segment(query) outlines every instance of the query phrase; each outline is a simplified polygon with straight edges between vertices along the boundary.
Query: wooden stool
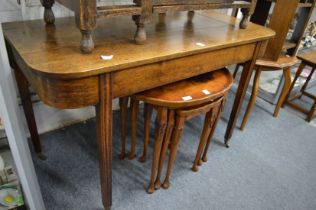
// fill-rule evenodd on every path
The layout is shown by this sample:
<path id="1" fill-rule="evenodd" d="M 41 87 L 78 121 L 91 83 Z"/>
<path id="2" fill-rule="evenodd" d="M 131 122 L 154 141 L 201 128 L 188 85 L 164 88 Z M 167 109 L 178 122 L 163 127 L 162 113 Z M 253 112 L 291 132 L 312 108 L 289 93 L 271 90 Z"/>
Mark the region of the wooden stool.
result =
<path id="1" fill-rule="evenodd" d="M 316 111 L 316 96 L 311 94 L 311 93 L 306 92 L 306 90 L 311 79 L 315 71 L 316 65 L 316 51 L 312 52 L 301 54 L 297 56 L 302 61 L 297 71 L 294 79 L 291 85 L 288 95 L 286 99 L 285 104 L 297 110 L 302 112 L 307 115 L 306 120 L 308 122 L 309 122 L 315 117 Z M 312 69 L 304 84 L 298 93 L 291 97 L 290 96 L 292 90 L 297 80 L 300 76 L 305 67 L 306 66 L 310 66 L 313 68 Z M 307 110 L 294 103 L 293 100 L 300 98 L 301 98 L 302 94 L 314 100 L 314 102 L 310 110 Z"/>
<path id="2" fill-rule="evenodd" d="M 184 125 L 185 121 L 190 119 L 195 116 L 202 114 L 206 114 L 203 131 L 201 136 L 200 141 L 192 169 L 194 171 L 198 170 L 197 165 L 201 165 L 202 161 L 206 162 L 206 155 L 218 120 L 222 111 L 227 94 L 232 85 L 233 81 L 232 77 L 227 69 L 223 69 L 175 83 L 143 92 L 139 94 L 132 96 L 131 104 L 132 128 L 132 135 L 131 151 L 128 159 L 133 159 L 135 156 L 137 116 L 139 103 L 141 101 L 145 102 L 144 115 L 144 147 L 143 154 L 139 159 L 142 163 L 146 160 L 149 137 L 149 133 L 151 114 L 154 108 L 157 112 L 154 147 L 153 152 L 152 168 L 150 182 L 148 189 L 148 193 L 153 193 L 155 189 L 159 189 L 161 185 L 160 179 L 166 152 L 170 147 L 170 153 L 166 177 L 163 186 L 164 188 L 168 188 L 170 184 L 169 179 L 171 171 Z M 127 98 L 121 98 L 121 138 L 122 148 L 120 158 L 124 158 L 125 152 L 125 125 L 127 109 Z"/>
<path id="3" fill-rule="evenodd" d="M 273 71 L 282 69 L 283 70 L 284 84 L 282 92 L 280 96 L 273 115 L 275 117 L 277 117 L 280 109 L 288 93 L 291 83 L 291 79 L 290 68 L 299 62 L 298 61 L 295 57 L 288 57 L 282 56 L 284 57 L 281 57 L 276 61 L 259 59 L 256 61 L 255 72 L 256 70 L 252 89 L 251 97 L 248 104 L 242 123 L 240 129 L 244 130 L 245 127 L 250 116 L 250 114 L 254 106 L 259 88 L 259 82 L 260 76 L 262 71 Z M 238 69 L 238 65 L 234 73 L 234 77 L 236 76 Z"/>

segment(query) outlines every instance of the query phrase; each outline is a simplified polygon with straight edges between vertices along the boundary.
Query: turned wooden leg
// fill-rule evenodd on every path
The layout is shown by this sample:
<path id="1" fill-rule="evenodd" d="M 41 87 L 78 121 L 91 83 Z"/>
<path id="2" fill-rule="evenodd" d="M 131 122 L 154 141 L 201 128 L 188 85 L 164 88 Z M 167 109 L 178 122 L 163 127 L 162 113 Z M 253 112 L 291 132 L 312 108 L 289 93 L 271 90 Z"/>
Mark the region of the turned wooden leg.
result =
<path id="1" fill-rule="evenodd" d="M 188 11 L 187 15 L 188 17 L 188 22 L 192 22 L 194 17 L 195 11 Z"/>
<path id="2" fill-rule="evenodd" d="M 112 86 L 110 73 L 105 75 L 100 75 L 99 82 L 99 102 L 96 106 L 96 126 L 97 136 L 99 155 L 99 168 L 101 184 L 102 200 L 105 209 L 110 210 L 112 203 L 112 92 L 111 88 Z"/>
<path id="3" fill-rule="evenodd" d="M 178 146 L 181 136 L 183 132 L 184 122 L 185 122 L 185 118 L 180 116 L 176 116 L 174 131 L 173 130 L 172 137 L 170 143 L 170 152 L 169 157 L 167 170 L 165 179 L 162 186 L 164 189 L 168 189 L 170 186 L 170 177 L 171 171 L 175 158 L 177 151 Z"/>
<path id="4" fill-rule="evenodd" d="M 161 186 L 161 182 L 160 180 L 163 168 L 163 164 L 165 159 L 166 152 L 167 152 L 170 141 L 170 140 L 174 126 L 174 112 L 173 110 L 169 110 L 168 114 L 168 118 L 167 127 L 165 135 L 163 142 L 162 148 L 160 156 L 158 170 L 157 177 L 155 183 L 155 189 L 159 189 Z"/>
<path id="5" fill-rule="evenodd" d="M 275 109 L 273 116 L 276 117 L 278 116 L 279 112 L 280 109 L 285 100 L 286 96 L 288 95 L 291 84 L 291 76 L 290 67 L 283 69 L 284 83 L 283 89 Z"/>
<path id="6" fill-rule="evenodd" d="M 55 0 L 41 0 L 41 3 L 44 8 L 45 8 L 44 13 L 44 20 L 46 24 L 54 24 L 55 20 L 55 17 L 53 11 L 52 12 L 52 7 L 55 2 Z"/>
<path id="7" fill-rule="evenodd" d="M 213 136 L 219 120 L 225 104 L 225 98 L 222 102 L 221 106 L 213 110 L 213 115 L 211 123 L 211 130 L 208 137 L 207 142 L 205 146 L 204 151 L 202 156 L 202 160 L 203 162 L 207 162 L 207 153 L 210 145 L 212 141 Z"/>
<path id="8" fill-rule="evenodd" d="M 242 29 L 246 29 L 248 25 L 250 14 L 250 9 L 248 8 L 242 8 L 241 11 L 243 15 L 240 23 L 240 28 Z"/>
<path id="9" fill-rule="evenodd" d="M 131 160 L 135 158 L 135 149 L 136 145 L 137 129 L 137 120 L 139 108 L 139 101 L 134 99 L 132 99 L 131 102 L 131 148 L 129 156 L 130 161 Z"/>
<path id="10" fill-rule="evenodd" d="M 235 97 L 233 106 L 231 112 L 226 131 L 225 136 L 225 144 L 228 149 L 229 145 L 229 140 L 231 139 L 237 120 L 247 89 L 255 64 L 259 52 L 262 45 L 262 43 L 258 43 L 254 51 L 253 59 L 245 63 L 240 79 L 237 91 Z"/>
<path id="11" fill-rule="evenodd" d="M 157 174 L 157 168 L 159 160 L 161 149 L 162 143 L 165 133 L 167 121 L 167 109 L 163 107 L 158 107 L 157 112 L 157 123 L 155 131 L 155 139 L 153 152 L 152 167 L 150 182 L 147 192 L 151 194 L 152 193 L 155 191 L 155 181 Z"/>
<path id="12" fill-rule="evenodd" d="M 120 111 L 120 136 L 121 148 L 121 152 L 119 156 L 119 157 L 122 161 L 125 157 L 125 153 L 126 137 L 126 123 L 127 119 L 128 103 L 128 97 L 123 97 L 119 99 Z"/>
<path id="13" fill-rule="evenodd" d="M 150 133 L 150 126 L 152 113 L 152 109 L 153 109 L 151 105 L 146 103 L 145 102 L 144 113 L 144 143 L 143 154 L 139 159 L 140 162 L 145 162 L 147 158 L 147 152 L 149 139 Z"/>
<path id="14" fill-rule="evenodd" d="M 137 27 L 135 34 L 134 39 L 137 45 L 138 44 L 144 44 L 147 38 L 146 33 L 145 24 L 145 20 L 140 16 L 142 15 L 134 15 L 133 17 L 133 21 L 134 20 Z"/>
<path id="15" fill-rule="evenodd" d="M 29 130 L 34 149 L 40 159 L 45 160 L 46 158 L 42 153 L 42 148 L 41 143 L 38 132 L 36 122 L 32 105 L 31 97 L 29 89 L 29 84 L 26 78 L 23 74 L 19 67 L 15 64 L 12 66 L 15 72 L 15 74 L 17 85 L 21 100 L 25 116 Z"/>
<path id="16" fill-rule="evenodd" d="M 211 124 L 213 111 L 214 108 L 212 108 L 206 115 L 205 117 L 203 129 L 200 139 L 199 144 L 196 155 L 194 162 L 193 161 L 192 171 L 197 172 L 198 170 L 198 165 L 202 163 L 200 163 L 201 157 L 201 155 L 203 151 L 203 147 L 204 147 L 207 140 L 209 136 L 211 128 Z"/>
<path id="17" fill-rule="evenodd" d="M 316 101 L 315 99 L 313 106 L 311 108 L 310 112 L 309 112 L 307 117 L 306 120 L 307 122 L 311 122 L 312 118 L 313 120 L 314 115 L 316 112 Z"/>
<path id="18" fill-rule="evenodd" d="M 251 96 L 249 101 L 248 104 L 243 120 L 241 124 L 241 130 L 245 130 L 244 129 L 250 116 L 252 110 L 255 104 L 259 88 L 259 86 L 261 71 L 259 67 L 256 71 L 253 84 Z"/>
<path id="19" fill-rule="evenodd" d="M 302 72 L 305 67 L 305 64 L 306 63 L 302 62 L 296 72 L 293 82 L 292 82 L 288 93 L 286 98 L 284 102 L 288 101 L 290 96 L 291 92 L 293 89 L 297 80 L 300 76 Z M 285 103 L 283 103 L 282 106 L 283 107 Z"/>
<path id="20" fill-rule="evenodd" d="M 75 18 L 77 27 L 80 29 L 81 33 L 81 37 L 80 48 L 82 53 L 90 53 L 93 51 L 94 47 L 94 42 L 92 38 L 93 31 L 96 27 L 97 9 L 97 5 L 96 0 L 80 0 L 80 5 L 79 9 L 75 13 Z"/>

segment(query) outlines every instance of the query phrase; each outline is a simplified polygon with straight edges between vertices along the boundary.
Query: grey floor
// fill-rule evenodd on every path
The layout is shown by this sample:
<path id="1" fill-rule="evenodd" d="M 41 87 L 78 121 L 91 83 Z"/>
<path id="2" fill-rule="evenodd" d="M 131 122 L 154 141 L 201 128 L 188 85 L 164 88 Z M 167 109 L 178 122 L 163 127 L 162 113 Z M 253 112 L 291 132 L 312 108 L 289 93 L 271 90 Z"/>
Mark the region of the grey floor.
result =
<path id="1" fill-rule="evenodd" d="M 223 145 L 223 138 L 232 104 L 234 91 L 230 96 L 221 120 L 218 125 L 211 149 L 208 154 L 208 162 L 201 167 L 198 173 L 191 172 L 191 163 L 194 158 L 203 121 L 203 117 L 197 117 L 186 124 L 185 130 L 175 162 L 171 179 L 171 186 L 169 190 L 160 190 L 151 195 L 147 194 L 145 189 L 149 181 L 151 162 L 147 161 L 144 165 L 135 160 L 131 161 L 127 160 L 122 161 L 118 159 L 119 149 L 119 117 L 118 112 L 114 112 L 113 141 L 113 210 L 124 210 L 128 209 L 143 210 L 172 210 L 241 209 L 246 210 L 267 209 L 288 209 L 299 210 L 304 209 L 309 210 L 316 209 L 316 120 L 309 124 L 305 122 L 302 116 L 287 108 L 280 111 L 280 115 L 278 119 L 272 118 L 273 106 L 262 100 L 258 99 L 245 132 L 236 129 L 230 144 L 232 148 L 226 149 Z M 95 131 L 95 119 L 46 134 L 41 136 L 45 153 L 49 158 L 45 161 L 41 161 L 34 157 L 34 162 L 47 210 L 102 210 L 98 170 L 98 161 Z M 142 126 L 143 120 L 139 119 L 137 154 L 141 153 Z M 152 141 L 149 149 L 152 153 Z"/>

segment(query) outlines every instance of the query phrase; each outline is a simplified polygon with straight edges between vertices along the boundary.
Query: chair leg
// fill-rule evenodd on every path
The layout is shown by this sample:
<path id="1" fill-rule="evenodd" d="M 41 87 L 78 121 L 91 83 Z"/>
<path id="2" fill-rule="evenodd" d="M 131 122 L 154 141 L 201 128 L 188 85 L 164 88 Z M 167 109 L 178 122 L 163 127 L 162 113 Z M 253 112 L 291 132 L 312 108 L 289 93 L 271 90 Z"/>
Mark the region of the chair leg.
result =
<path id="1" fill-rule="evenodd" d="M 160 155 L 157 177 L 155 183 L 155 189 L 159 189 L 161 186 L 161 182 L 160 180 L 161 176 L 166 153 L 167 152 L 170 141 L 171 136 L 174 128 L 174 112 L 173 110 L 169 110 L 168 113 L 168 121 L 165 136 L 163 142 L 162 149 Z"/>
<path id="2" fill-rule="evenodd" d="M 311 72 L 305 82 L 303 86 L 304 87 L 302 87 L 300 92 L 302 93 L 305 92 L 306 89 L 315 71 L 315 68 L 313 68 Z"/>
<path id="3" fill-rule="evenodd" d="M 131 102 L 131 133 L 132 131 L 131 140 L 131 150 L 129 156 L 129 160 L 130 160 L 134 159 L 135 155 L 136 140 L 137 130 L 137 119 L 139 107 L 139 101 L 134 99 L 132 99 Z"/>
<path id="4" fill-rule="evenodd" d="M 250 100 L 247 107 L 240 129 L 243 130 L 244 130 L 245 127 L 250 116 L 252 110 L 255 104 L 259 87 L 259 84 L 261 72 L 260 68 L 259 67 L 256 71 L 254 79 L 252 91 Z"/>
<path id="5" fill-rule="evenodd" d="M 172 138 L 170 142 L 170 152 L 169 157 L 167 170 L 166 175 L 164 182 L 162 186 L 164 189 L 168 189 L 170 185 L 170 177 L 171 171 L 175 158 L 177 151 L 178 146 L 181 136 L 183 132 L 184 122 L 185 122 L 185 118 L 180 116 L 176 116 L 175 125 L 175 126 L 174 130 L 172 134 Z"/>
<path id="6" fill-rule="evenodd" d="M 211 123 L 213 115 L 214 108 L 213 108 L 208 112 L 207 113 L 205 117 L 203 129 L 200 139 L 198 148 L 194 162 L 193 161 L 192 171 L 197 172 L 198 170 L 198 165 L 200 164 L 201 156 L 201 155 L 203 151 L 203 147 L 204 147 L 210 133 L 211 129 Z"/>
<path id="7" fill-rule="evenodd" d="M 293 89 L 297 80 L 300 76 L 302 72 L 305 67 L 305 63 L 303 62 L 302 62 L 297 70 L 297 71 L 294 78 L 293 82 L 292 82 L 289 90 L 285 100 L 284 102 L 288 101 L 290 96 L 291 92 Z M 283 102 L 282 107 L 284 107 L 285 103 L 284 104 Z"/>
<path id="8" fill-rule="evenodd" d="M 284 83 L 283 89 L 275 109 L 273 116 L 276 117 L 278 116 L 280 109 L 285 100 L 286 96 L 288 95 L 291 84 L 291 76 L 290 67 L 283 69 Z"/>
<path id="9" fill-rule="evenodd" d="M 202 160 L 203 162 L 207 162 L 207 154 L 209 147 L 210 144 L 212 140 L 215 130 L 217 126 L 217 124 L 220 118 L 223 108 L 225 104 L 225 101 L 223 100 L 221 107 L 219 107 L 215 110 L 212 111 L 215 112 L 214 117 L 213 115 L 210 127 L 211 125 L 211 130 L 208 137 L 207 142 L 205 146 L 204 151 L 202 156 Z"/>
<path id="10" fill-rule="evenodd" d="M 122 161 L 125 157 L 125 153 L 126 137 L 126 126 L 128 105 L 128 97 L 123 97 L 119 99 L 120 113 L 120 136 L 121 148 L 121 152 L 119 156 L 119 157 Z"/>
<path id="11" fill-rule="evenodd" d="M 144 108 L 144 144 L 143 153 L 141 157 L 139 159 L 140 162 L 145 162 L 147 158 L 147 152 L 149 139 L 150 131 L 150 126 L 152 113 L 152 109 L 153 109 L 151 105 L 147 103 L 145 103 Z"/>
<path id="12" fill-rule="evenodd" d="M 152 168 L 150 182 L 147 192 L 151 194 L 152 193 L 155 191 L 155 186 L 154 186 L 157 173 L 157 168 L 159 160 L 161 149 L 162 143 L 165 133 L 167 121 L 167 109 L 163 107 L 159 107 L 157 111 L 157 123 L 155 131 L 155 136 L 154 147 L 152 164 Z"/>
<path id="13" fill-rule="evenodd" d="M 235 79 L 239 69 L 240 65 L 241 64 L 237 64 L 234 71 L 233 76 L 234 80 Z"/>

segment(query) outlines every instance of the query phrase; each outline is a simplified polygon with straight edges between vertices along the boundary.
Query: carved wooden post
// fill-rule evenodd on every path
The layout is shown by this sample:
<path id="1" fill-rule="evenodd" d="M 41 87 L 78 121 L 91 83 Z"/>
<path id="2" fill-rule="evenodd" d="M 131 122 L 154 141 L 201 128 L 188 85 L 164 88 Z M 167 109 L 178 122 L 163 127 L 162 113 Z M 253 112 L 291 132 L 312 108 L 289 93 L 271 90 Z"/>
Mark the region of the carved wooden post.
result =
<path id="1" fill-rule="evenodd" d="M 91 53 L 94 48 L 94 42 L 92 38 L 92 35 L 93 31 L 96 27 L 96 17 L 97 15 L 96 0 L 82 0 L 79 2 L 81 2 L 79 7 L 75 12 L 76 23 L 78 28 L 80 29 L 82 36 L 81 41 L 80 48 L 83 53 Z"/>
<path id="2" fill-rule="evenodd" d="M 240 23 L 240 28 L 242 29 L 246 29 L 248 25 L 249 19 L 249 17 L 253 14 L 256 7 L 257 1 L 258 0 L 251 0 L 251 7 L 249 8 L 242 8 L 241 11 L 243 15 L 242 19 Z"/>
<path id="3" fill-rule="evenodd" d="M 147 39 L 146 34 L 145 24 L 150 20 L 152 13 L 152 1 L 150 0 L 134 0 L 134 1 L 137 5 L 141 6 L 142 10 L 142 14 L 140 15 L 134 15 L 133 18 L 137 27 L 136 33 L 135 34 L 134 39 L 137 44 L 143 44 L 146 40 Z"/>
<path id="4" fill-rule="evenodd" d="M 46 23 L 47 24 L 54 24 L 55 20 L 55 18 L 54 14 L 52 10 L 52 7 L 55 2 L 55 0 L 41 0 L 41 3 L 44 8 L 45 8 L 44 13 L 44 20 Z"/>

